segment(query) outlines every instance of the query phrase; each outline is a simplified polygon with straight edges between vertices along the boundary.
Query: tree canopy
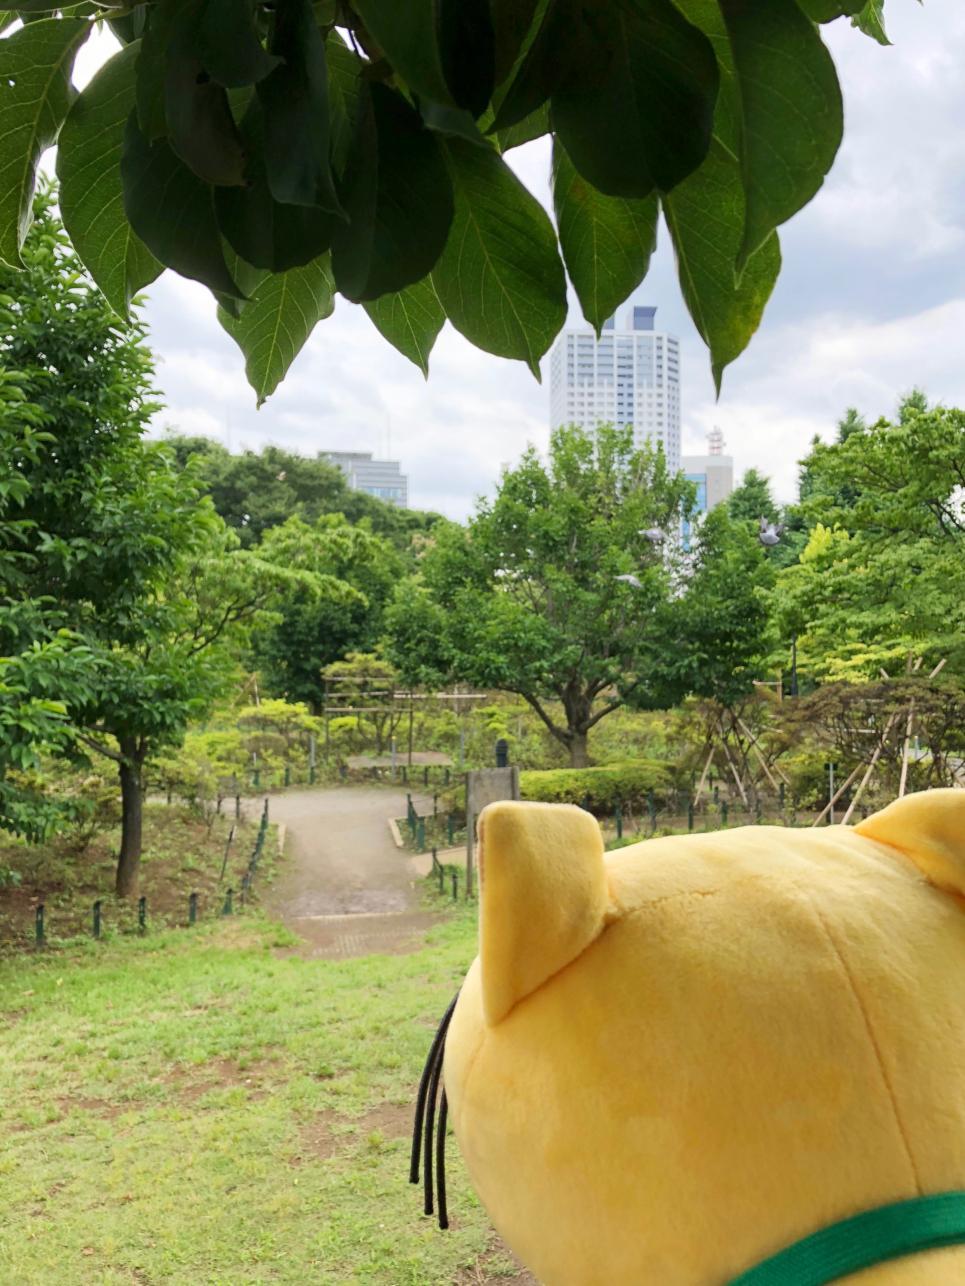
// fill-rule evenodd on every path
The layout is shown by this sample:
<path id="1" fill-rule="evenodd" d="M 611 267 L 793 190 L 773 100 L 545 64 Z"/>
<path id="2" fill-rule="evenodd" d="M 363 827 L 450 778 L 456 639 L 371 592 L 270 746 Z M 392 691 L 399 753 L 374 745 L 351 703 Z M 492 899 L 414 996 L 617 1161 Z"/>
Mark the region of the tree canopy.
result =
<path id="1" fill-rule="evenodd" d="M 414 0 L 289 0 L 253 5 L 155 0 L 121 9 L 57 6 L 57 0 L 20 0 L 24 24 L 0 39 L 0 172 L 0 260 L 19 265 L 39 155 L 55 144 L 65 223 L 81 260 L 119 313 L 166 268 L 207 284 L 218 300 L 220 321 L 244 351 L 248 376 L 260 402 L 273 391 L 318 321 L 332 313 L 335 293 L 364 305 L 376 329 L 425 372 L 435 338 L 446 319 L 480 349 L 527 363 L 534 371 L 566 318 L 567 273 L 588 320 L 598 329 L 645 277 L 661 214 L 676 252 L 683 296 L 709 353 L 716 381 L 754 334 L 780 268 L 777 229 L 816 194 L 832 164 L 843 133 L 838 79 L 818 24 L 844 17 L 884 44 L 880 0 Z M 509 148 L 551 134 L 555 226 L 503 159 Z M 98 26 L 108 26 L 122 45 L 79 95 L 70 84 L 76 53 Z"/>
<path id="2" fill-rule="evenodd" d="M 568 749 L 575 767 L 586 763 L 588 731 L 646 685 L 654 658 L 672 644 L 665 613 L 672 587 L 672 558 L 645 533 L 655 528 L 666 534 L 668 549 L 693 496 L 689 483 L 668 473 L 662 451 L 634 450 L 630 431 L 601 427 L 594 436 L 573 428 L 554 432 L 547 464 L 530 448 L 515 469 L 505 471 L 495 500 L 482 503 L 467 528 L 443 527 L 420 562 L 421 583 L 402 585 L 386 618 L 395 643 L 390 654 L 404 675 L 434 656 L 439 671 L 467 681 L 517 692 L 536 710 L 550 733 Z M 555 714 L 554 702 L 562 705 L 562 720 Z"/>
<path id="3" fill-rule="evenodd" d="M 17 276 L 7 268 L 0 275 L 0 433 L 6 450 L 0 469 L 0 759 L 0 825 L 38 836 L 56 820 L 55 812 L 23 779 L 45 750 L 104 756 L 117 767 L 123 802 L 123 830 L 117 877 L 118 893 L 129 894 L 137 884 L 144 763 L 156 749 L 179 742 L 190 719 L 204 714 L 234 671 L 228 639 L 268 604 L 280 585 L 311 578 L 244 551 L 213 510 L 192 470 L 179 468 L 167 447 L 144 437 L 154 402 L 151 360 L 138 321 L 122 324 L 83 271 L 53 213 L 51 193 L 37 200 L 34 224 L 22 250 L 25 267 Z"/>
<path id="4" fill-rule="evenodd" d="M 776 592 L 781 629 L 799 635 L 803 660 L 818 676 L 835 679 L 876 677 L 880 668 L 902 667 L 911 652 L 934 664 L 947 657 L 950 669 L 962 671 L 965 653 L 965 411 L 941 407 L 928 409 L 922 394 L 901 401 L 897 423 L 882 419 L 869 427 L 860 422 L 833 444 L 816 443 L 806 461 L 808 488 L 800 506 L 811 532 L 799 563 L 783 573 Z"/>
<path id="5" fill-rule="evenodd" d="M 400 551 L 408 550 L 413 534 L 430 529 L 438 515 L 399 507 L 349 487 L 341 470 L 320 454 L 309 458 L 270 444 L 257 452 L 249 450 L 234 454 L 212 439 L 171 434 L 166 439 L 181 464 L 191 462 L 217 512 L 239 537 L 244 548 L 253 545 L 270 529 L 295 516 L 312 525 L 323 514 L 342 514 L 352 524 L 365 521 L 374 533 L 388 538 Z"/>

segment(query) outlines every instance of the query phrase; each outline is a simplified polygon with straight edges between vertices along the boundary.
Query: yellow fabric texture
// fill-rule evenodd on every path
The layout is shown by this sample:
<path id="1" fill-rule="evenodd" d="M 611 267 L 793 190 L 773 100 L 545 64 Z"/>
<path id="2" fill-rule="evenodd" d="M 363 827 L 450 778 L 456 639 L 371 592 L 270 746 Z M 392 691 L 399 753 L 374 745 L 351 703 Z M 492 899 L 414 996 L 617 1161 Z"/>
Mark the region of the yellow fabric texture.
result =
<path id="1" fill-rule="evenodd" d="M 444 1074 L 454 1128 L 472 1180 L 499 1233 L 546 1286 L 719 1286 L 805 1235 L 869 1207 L 965 1186 L 965 791 L 937 791 L 910 796 L 859 826 L 800 830 L 760 827 L 649 841 L 604 856 L 596 824 L 579 809 L 524 803 L 493 804 L 482 816 L 480 954 L 469 972 L 449 1029 Z M 952 1248 L 881 1265 L 846 1279 L 849 1286 L 965 1286 L 965 1248 Z"/>

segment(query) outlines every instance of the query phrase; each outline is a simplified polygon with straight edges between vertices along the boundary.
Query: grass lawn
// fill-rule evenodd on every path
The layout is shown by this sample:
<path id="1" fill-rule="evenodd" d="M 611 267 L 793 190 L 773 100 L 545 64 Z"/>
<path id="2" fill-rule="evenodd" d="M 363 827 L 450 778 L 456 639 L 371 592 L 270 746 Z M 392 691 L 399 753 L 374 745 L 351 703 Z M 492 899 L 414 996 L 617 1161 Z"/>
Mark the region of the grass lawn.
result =
<path id="1" fill-rule="evenodd" d="M 453 1139 L 449 1142 L 451 1231 L 444 1233 L 421 1214 L 421 1192 L 406 1183 L 412 1098 L 432 1033 L 475 950 L 475 908 L 460 905 L 415 955 L 327 961 L 293 955 L 288 932 L 252 911 L 240 918 L 74 946 L 0 960 L 0 1280 L 4 1286 L 98 1284 L 384 1283 L 388 1286 L 428 1286 L 512 1279 L 517 1270 L 495 1244 L 487 1219 L 467 1185 Z"/>

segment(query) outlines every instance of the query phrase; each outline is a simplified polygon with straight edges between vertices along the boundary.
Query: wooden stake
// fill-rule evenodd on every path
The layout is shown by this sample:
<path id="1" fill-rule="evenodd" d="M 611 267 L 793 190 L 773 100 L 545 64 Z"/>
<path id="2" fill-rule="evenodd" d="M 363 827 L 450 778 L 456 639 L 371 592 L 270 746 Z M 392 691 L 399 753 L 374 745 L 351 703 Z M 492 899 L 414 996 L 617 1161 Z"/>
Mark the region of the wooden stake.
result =
<path id="1" fill-rule="evenodd" d="M 819 825 L 848 788 L 861 770 L 862 765 L 859 764 L 853 771 L 847 779 L 837 790 L 816 818 L 812 824 L 812 828 Z"/>
<path id="2" fill-rule="evenodd" d="M 695 807 L 700 799 L 703 792 L 708 774 L 713 761 L 714 751 L 712 744 L 693 800 Z"/>
<path id="3" fill-rule="evenodd" d="M 860 798 L 873 772 L 892 727 L 900 712 L 895 712 L 891 717 L 886 726 L 879 745 L 875 750 L 864 777 L 855 793 L 842 821 L 842 825 L 846 825 L 849 821 Z"/>
<path id="4" fill-rule="evenodd" d="M 749 739 L 763 769 L 775 791 L 778 791 L 778 784 L 769 769 L 756 737 L 742 719 L 738 718 L 737 722 Z M 776 763 L 774 768 L 784 781 L 786 785 L 790 785 L 790 781 Z"/>

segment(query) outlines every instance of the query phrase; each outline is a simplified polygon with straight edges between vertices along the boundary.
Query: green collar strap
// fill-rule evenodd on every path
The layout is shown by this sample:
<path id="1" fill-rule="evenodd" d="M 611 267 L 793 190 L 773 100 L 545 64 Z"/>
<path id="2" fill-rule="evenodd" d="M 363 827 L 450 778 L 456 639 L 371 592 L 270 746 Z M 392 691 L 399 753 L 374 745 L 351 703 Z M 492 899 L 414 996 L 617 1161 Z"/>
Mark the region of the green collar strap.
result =
<path id="1" fill-rule="evenodd" d="M 919 1197 L 870 1210 L 840 1221 L 802 1239 L 733 1280 L 729 1286 L 824 1286 L 850 1274 L 886 1261 L 934 1249 L 965 1243 L 965 1191 L 952 1192 Z"/>

